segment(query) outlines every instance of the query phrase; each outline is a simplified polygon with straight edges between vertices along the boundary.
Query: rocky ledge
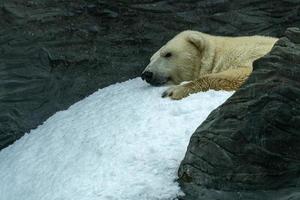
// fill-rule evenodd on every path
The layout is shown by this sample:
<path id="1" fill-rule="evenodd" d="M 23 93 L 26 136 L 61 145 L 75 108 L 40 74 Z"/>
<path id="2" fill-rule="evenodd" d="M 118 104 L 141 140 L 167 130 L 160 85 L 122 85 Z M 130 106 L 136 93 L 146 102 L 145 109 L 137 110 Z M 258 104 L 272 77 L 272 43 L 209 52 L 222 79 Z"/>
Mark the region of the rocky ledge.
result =
<path id="1" fill-rule="evenodd" d="M 280 39 L 269 54 L 254 62 L 254 71 L 245 84 L 221 106 L 212 112 L 201 126 L 195 132 L 192 136 L 185 156 L 179 168 L 179 182 L 186 196 L 181 199 L 188 200 L 238 200 L 296 200 L 300 200 L 300 82 L 300 28 L 290 28 L 285 31 L 285 36 Z"/>

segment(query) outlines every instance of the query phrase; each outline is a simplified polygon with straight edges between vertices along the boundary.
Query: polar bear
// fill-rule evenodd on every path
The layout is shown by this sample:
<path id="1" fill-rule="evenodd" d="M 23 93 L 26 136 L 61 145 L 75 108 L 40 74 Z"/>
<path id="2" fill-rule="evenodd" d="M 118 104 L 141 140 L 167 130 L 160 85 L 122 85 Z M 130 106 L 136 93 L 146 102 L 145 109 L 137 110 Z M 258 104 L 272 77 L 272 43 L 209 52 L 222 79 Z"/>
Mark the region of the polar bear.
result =
<path id="1" fill-rule="evenodd" d="M 252 65 L 253 61 L 263 56 L 269 52 L 278 39 L 273 37 L 259 36 L 226 37 L 222 36 L 215 36 L 196 31 L 189 30 L 181 32 L 163 46 L 152 56 L 148 65 L 142 73 L 141 78 L 150 84 L 156 86 L 167 84 L 176 84 L 166 90 L 161 97 L 169 97 L 176 100 L 184 98 L 190 94 L 211 89 L 218 90 L 224 90 L 229 91 L 238 89 L 241 85 L 248 77 L 252 71 Z M 179 85 L 180 83 L 190 81 L 187 83 Z"/>

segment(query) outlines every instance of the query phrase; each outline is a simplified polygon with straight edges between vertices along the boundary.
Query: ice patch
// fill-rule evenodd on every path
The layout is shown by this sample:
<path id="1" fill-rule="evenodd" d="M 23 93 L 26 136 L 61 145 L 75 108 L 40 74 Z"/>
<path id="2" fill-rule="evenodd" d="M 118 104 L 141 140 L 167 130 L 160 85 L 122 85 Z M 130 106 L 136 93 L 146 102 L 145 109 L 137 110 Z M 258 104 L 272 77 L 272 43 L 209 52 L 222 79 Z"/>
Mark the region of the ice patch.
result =
<path id="1" fill-rule="evenodd" d="M 173 101 L 169 99 L 162 99 L 161 94 L 167 87 L 151 87 L 138 78 L 126 82 L 113 85 L 98 91 L 81 101 L 73 105 L 67 110 L 56 113 L 40 126 L 23 137 L 12 145 L 0 151 L 0 200 L 164 200 L 174 198 L 181 193 L 178 184 L 174 181 L 177 177 L 178 166 L 183 158 L 191 135 L 212 110 L 224 102 L 233 93 L 218 91 L 210 91 L 203 93 L 198 93 L 179 101 Z"/>

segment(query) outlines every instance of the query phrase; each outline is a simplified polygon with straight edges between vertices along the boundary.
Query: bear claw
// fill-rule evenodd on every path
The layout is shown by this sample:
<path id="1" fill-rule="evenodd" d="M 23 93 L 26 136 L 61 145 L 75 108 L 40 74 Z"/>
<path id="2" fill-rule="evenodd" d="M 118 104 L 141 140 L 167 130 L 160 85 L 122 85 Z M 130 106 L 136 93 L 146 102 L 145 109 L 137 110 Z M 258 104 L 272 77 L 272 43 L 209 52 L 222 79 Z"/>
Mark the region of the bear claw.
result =
<path id="1" fill-rule="evenodd" d="M 177 86 L 174 86 L 169 88 L 165 91 L 162 94 L 162 98 L 169 97 L 174 100 L 179 100 L 189 95 L 189 90 L 185 87 L 181 85 Z"/>
<path id="2" fill-rule="evenodd" d="M 170 92 L 166 91 L 164 91 L 162 94 L 162 98 L 169 97 L 167 96 L 172 96 L 173 92 L 168 93 Z"/>

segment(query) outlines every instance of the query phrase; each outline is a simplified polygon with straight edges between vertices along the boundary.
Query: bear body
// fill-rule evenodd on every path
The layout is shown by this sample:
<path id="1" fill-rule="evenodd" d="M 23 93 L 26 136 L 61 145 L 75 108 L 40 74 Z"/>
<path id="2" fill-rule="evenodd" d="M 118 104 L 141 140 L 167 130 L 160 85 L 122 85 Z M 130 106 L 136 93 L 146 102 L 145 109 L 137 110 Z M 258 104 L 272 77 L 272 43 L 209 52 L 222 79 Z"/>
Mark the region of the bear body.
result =
<path id="1" fill-rule="evenodd" d="M 269 52 L 277 40 L 277 38 L 262 36 L 249 36 L 233 37 L 215 36 L 196 31 L 188 31 L 181 32 L 163 46 L 151 57 L 150 62 L 142 74 L 142 78 L 152 85 L 175 84 L 165 91 L 162 96 L 174 99 L 180 99 L 185 97 L 192 93 L 202 91 L 206 91 L 210 89 L 219 90 L 225 90 L 229 91 L 238 89 L 241 85 L 248 77 L 252 71 L 252 65 L 253 61 L 263 56 Z M 190 81 L 188 84 L 177 85 L 185 81 Z"/>

